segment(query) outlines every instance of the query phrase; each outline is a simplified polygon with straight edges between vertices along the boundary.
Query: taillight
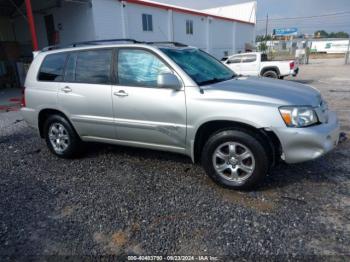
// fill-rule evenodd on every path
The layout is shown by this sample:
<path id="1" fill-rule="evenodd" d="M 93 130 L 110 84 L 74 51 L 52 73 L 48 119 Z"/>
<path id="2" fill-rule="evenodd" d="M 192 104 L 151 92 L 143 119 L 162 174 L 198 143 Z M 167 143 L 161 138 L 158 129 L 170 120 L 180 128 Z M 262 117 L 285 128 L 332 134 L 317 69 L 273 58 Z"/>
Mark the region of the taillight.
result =
<path id="1" fill-rule="evenodd" d="M 25 107 L 26 106 L 25 95 L 25 88 L 23 88 L 22 91 L 21 103 L 21 107 Z"/>
<path id="2" fill-rule="evenodd" d="M 290 70 L 294 69 L 295 65 L 295 62 L 293 61 L 294 62 L 290 62 L 289 67 L 290 65 Z"/>

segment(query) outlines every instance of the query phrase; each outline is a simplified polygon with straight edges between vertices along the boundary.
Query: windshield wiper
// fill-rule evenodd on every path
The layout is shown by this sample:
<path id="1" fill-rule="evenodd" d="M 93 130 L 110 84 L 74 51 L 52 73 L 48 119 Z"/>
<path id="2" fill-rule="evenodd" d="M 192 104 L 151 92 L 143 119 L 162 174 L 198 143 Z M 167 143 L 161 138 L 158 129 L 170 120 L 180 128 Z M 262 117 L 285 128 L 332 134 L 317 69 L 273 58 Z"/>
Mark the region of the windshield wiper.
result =
<path id="1" fill-rule="evenodd" d="M 214 78 L 204 81 L 198 83 L 200 86 L 205 85 L 216 83 L 222 81 L 222 80 L 217 78 Z"/>
<path id="2" fill-rule="evenodd" d="M 212 84 L 225 81 L 232 79 L 236 77 L 235 73 L 234 75 L 230 76 L 232 77 L 220 79 L 216 78 L 214 78 L 204 81 L 198 83 L 199 86 L 200 84 L 200 86 Z"/>

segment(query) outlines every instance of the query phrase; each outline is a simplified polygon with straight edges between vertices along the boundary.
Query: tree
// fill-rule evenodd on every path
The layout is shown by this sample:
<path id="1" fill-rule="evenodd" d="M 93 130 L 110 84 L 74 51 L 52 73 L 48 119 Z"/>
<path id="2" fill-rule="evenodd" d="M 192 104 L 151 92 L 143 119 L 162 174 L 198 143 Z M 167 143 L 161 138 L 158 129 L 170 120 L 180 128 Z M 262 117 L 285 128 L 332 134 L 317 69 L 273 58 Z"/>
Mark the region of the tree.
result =
<path id="1" fill-rule="evenodd" d="M 262 35 L 257 35 L 256 38 L 256 42 L 261 42 L 268 41 L 272 40 L 272 39 L 271 35 L 266 35 L 268 36 Z"/>
<path id="2" fill-rule="evenodd" d="M 263 52 L 265 52 L 268 48 L 266 42 L 261 42 L 258 46 L 258 51 Z"/>
<path id="3" fill-rule="evenodd" d="M 329 34 L 329 37 L 332 38 L 349 38 L 349 34 L 345 32 L 341 32 L 333 33 L 333 32 Z"/>
<path id="4" fill-rule="evenodd" d="M 324 30 L 319 30 L 315 32 L 314 35 L 315 37 L 320 38 L 328 38 L 328 33 Z"/>
<path id="5" fill-rule="evenodd" d="M 315 37 L 320 38 L 349 38 L 349 34 L 345 32 L 333 32 L 329 33 L 324 30 L 319 30 L 314 33 L 314 35 Z"/>

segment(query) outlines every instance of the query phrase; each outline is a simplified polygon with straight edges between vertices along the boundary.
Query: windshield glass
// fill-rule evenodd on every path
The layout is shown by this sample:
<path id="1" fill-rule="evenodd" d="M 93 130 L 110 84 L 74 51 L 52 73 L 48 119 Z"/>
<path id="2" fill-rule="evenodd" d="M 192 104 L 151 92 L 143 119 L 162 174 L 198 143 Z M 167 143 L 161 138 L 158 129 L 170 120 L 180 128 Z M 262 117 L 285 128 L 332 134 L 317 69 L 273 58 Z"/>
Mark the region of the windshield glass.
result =
<path id="1" fill-rule="evenodd" d="M 187 73 L 199 86 L 204 85 L 215 83 L 228 80 L 236 76 L 235 73 L 219 61 L 205 52 L 195 48 L 178 49 L 168 48 L 159 48 L 167 55 Z"/>

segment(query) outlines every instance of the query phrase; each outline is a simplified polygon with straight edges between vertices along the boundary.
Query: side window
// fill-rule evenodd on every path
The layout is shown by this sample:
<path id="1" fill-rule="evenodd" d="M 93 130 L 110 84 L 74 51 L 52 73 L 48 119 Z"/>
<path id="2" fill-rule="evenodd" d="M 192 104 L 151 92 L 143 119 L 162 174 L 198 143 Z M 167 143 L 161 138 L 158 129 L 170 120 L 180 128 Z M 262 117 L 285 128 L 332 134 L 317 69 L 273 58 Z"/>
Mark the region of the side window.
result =
<path id="1" fill-rule="evenodd" d="M 81 83 L 102 84 L 106 84 L 110 83 L 110 77 L 112 54 L 112 50 L 107 50 L 96 50 L 82 51 L 77 53 L 75 75 L 75 81 Z M 74 62 L 68 61 L 72 63 Z"/>
<path id="2" fill-rule="evenodd" d="M 153 31 L 153 26 L 152 15 L 148 14 L 142 14 L 142 25 L 143 31 Z"/>
<path id="3" fill-rule="evenodd" d="M 186 20 L 186 34 L 193 35 L 193 21 L 191 20 Z"/>
<path id="4" fill-rule="evenodd" d="M 41 81 L 58 82 L 63 80 L 63 72 L 67 55 L 66 53 L 57 53 L 59 54 L 54 54 L 46 56 L 40 68 L 40 70 L 38 76 L 38 80 Z"/>
<path id="5" fill-rule="evenodd" d="M 67 82 L 75 82 L 75 71 L 77 59 L 77 54 L 75 53 L 71 53 L 69 56 L 66 66 L 65 71 L 65 75 L 64 80 Z"/>
<path id="6" fill-rule="evenodd" d="M 153 54 L 149 52 L 143 50 L 133 49 L 120 49 L 118 53 L 118 66 L 115 68 L 118 68 L 118 74 L 117 78 L 120 85 L 130 86 L 153 87 L 157 87 L 157 79 L 159 74 L 166 73 L 171 71 L 160 59 Z"/>
<path id="7" fill-rule="evenodd" d="M 241 56 L 237 56 L 233 57 L 229 58 L 229 59 L 228 63 L 232 64 L 233 63 L 241 63 Z"/>
<path id="8" fill-rule="evenodd" d="M 247 56 L 243 56 L 242 60 L 242 64 L 243 63 L 255 62 L 256 60 L 256 55 L 245 55 Z"/>

